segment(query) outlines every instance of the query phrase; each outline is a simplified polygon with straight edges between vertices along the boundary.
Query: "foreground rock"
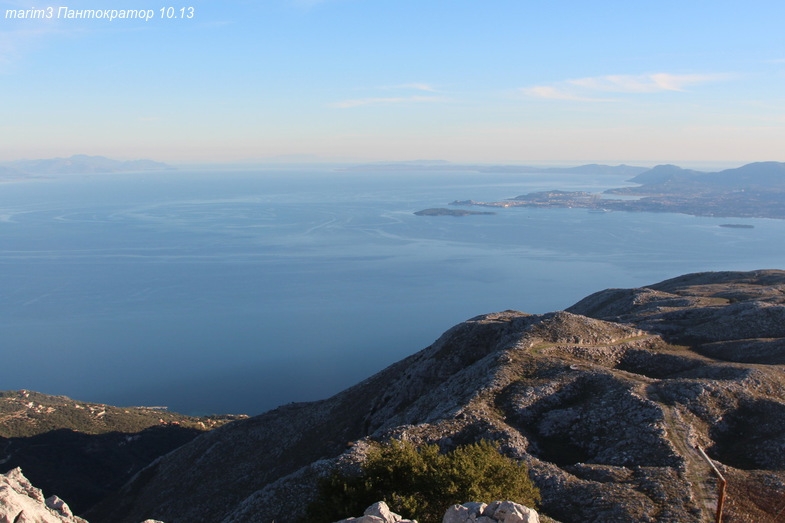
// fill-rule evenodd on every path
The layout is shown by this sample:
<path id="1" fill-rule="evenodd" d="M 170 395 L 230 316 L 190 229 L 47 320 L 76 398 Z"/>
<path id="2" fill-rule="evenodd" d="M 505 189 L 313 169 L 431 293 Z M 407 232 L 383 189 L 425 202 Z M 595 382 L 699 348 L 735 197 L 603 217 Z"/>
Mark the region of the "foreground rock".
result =
<path id="1" fill-rule="evenodd" d="M 367 508 L 362 517 L 350 518 L 344 519 L 336 523 L 416 523 L 416 521 L 407 520 L 391 511 L 385 502 L 379 502 Z"/>
<path id="2" fill-rule="evenodd" d="M 519 504 L 509 501 L 497 501 L 487 505 L 483 503 L 467 503 L 450 507 L 446 512 L 442 523 L 540 523 L 538 513 L 534 510 Z"/>
<path id="3" fill-rule="evenodd" d="M 483 439 L 497 442 L 505 454 L 525 462 L 542 495 L 540 514 L 566 523 L 590 521 L 639 522 L 672 521 L 696 523 L 713 519 L 717 486 L 710 469 L 693 448 L 704 447 L 729 482 L 724 521 L 772 521 L 785 503 L 785 280 L 784 271 L 757 271 L 746 273 L 706 273 L 689 275 L 639 289 L 610 289 L 588 297 L 566 311 L 537 315 L 508 311 L 476 317 L 449 330 L 432 345 L 325 401 L 289 405 L 208 432 L 145 468 L 111 500 L 85 515 L 94 523 L 135 523 L 149 517 L 173 523 L 200 521 L 243 523 L 298 520 L 314 494 L 318 480 L 337 468 L 352 472 L 364 458 L 368 440 L 404 439 L 417 443 L 435 443 L 446 449 Z"/>
<path id="4" fill-rule="evenodd" d="M 87 523 L 84 519 L 74 516 L 67 504 L 55 495 L 45 499 L 41 490 L 34 487 L 22 473 L 21 469 L 16 468 L 0 476 L 0 523 Z"/>
<path id="5" fill-rule="evenodd" d="M 451 506 L 445 513 L 442 523 L 539 523 L 539 517 L 536 511 L 522 505 L 509 501 L 497 501 L 488 505 L 484 503 L 472 502 Z M 416 521 L 403 519 L 400 515 L 393 513 L 385 502 L 379 502 L 367 508 L 362 517 L 344 519 L 335 523 L 416 523 Z"/>
<path id="6" fill-rule="evenodd" d="M 68 505 L 55 494 L 45 499 L 41 490 L 33 486 L 25 476 L 20 468 L 16 468 L 4 474 L 0 474 L 0 523 L 90 523 L 85 520 L 73 514 Z M 141 523 L 163 523 L 156 520 L 149 519 Z"/>

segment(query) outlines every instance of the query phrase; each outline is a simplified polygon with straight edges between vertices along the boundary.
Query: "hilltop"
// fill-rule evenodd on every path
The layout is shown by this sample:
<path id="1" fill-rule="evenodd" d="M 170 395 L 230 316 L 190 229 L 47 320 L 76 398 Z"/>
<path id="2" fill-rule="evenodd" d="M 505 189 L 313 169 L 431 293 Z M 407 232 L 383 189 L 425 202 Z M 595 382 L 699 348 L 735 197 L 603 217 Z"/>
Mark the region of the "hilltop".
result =
<path id="1" fill-rule="evenodd" d="M 785 271 L 767 271 L 691 274 L 638 289 L 609 289 L 590 296 L 564 311 L 534 315 L 512 310 L 482 315 L 455 326 L 428 347 L 331 398 L 315 402 L 291 404 L 205 433 L 146 467 L 108 501 L 87 512 L 90 522 L 135 522 L 149 517 L 172 523 L 193 521 L 240 522 L 297 521 L 314 492 L 318 479 L 333 470 L 352 471 L 363 459 L 370 440 L 401 439 L 418 443 L 436 443 L 445 450 L 480 440 L 494 440 L 505 454 L 525 462 L 542 496 L 541 513 L 564 523 L 590 521 L 646 522 L 661 521 L 698 522 L 713 521 L 716 481 L 694 446 L 704 448 L 729 481 L 724 521 L 767 522 L 785 507 L 785 340 Z"/>

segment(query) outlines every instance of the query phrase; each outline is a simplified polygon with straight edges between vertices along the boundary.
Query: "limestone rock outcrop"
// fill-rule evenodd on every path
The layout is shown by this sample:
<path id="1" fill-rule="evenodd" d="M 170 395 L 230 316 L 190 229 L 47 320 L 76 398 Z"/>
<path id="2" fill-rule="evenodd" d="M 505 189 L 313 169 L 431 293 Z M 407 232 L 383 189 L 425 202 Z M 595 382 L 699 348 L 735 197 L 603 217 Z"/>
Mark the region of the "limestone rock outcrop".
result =
<path id="1" fill-rule="evenodd" d="M 404 519 L 399 515 L 391 511 L 386 503 L 382 501 L 383 502 L 377 502 L 366 509 L 362 517 L 355 517 L 342 520 L 336 523 L 418 523 L 415 521 Z"/>
<path id="2" fill-rule="evenodd" d="M 540 523 L 539 515 L 535 510 L 510 501 L 496 501 L 490 504 L 473 502 L 460 505 L 454 505 L 447 510 L 443 519 L 443 523 Z"/>
<path id="3" fill-rule="evenodd" d="M 445 512 L 442 523 L 540 523 L 539 514 L 534 510 L 511 501 L 496 501 L 490 504 L 475 502 L 470 502 L 450 507 Z M 335 523 L 417 523 L 416 520 L 403 519 L 400 515 L 392 513 L 385 502 L 377 502 L 366 509 L 362 517 L 349 518 L 341 520 Z"/>
<path id="4" fill-rule="evenodd" d="M 83 519 L 73 515 L 67 504 L 55 495 L 45 499 L 41 490 L 33 486 L 18 467 L 0 476 L 0 523 L 88 523 Z"/>
<path id="5" fill-rule="evenodd" d="M 88 521 L 73 514 L 67 503 L 55 495 L 45 498 L 41 490 L 32 485 L 22 472 L 21 468 L 17 467 L 4 474 L 0 474 L 0 523 L 89 523 Z M 141 523 L 164 523 L 157 520 L 149 519 Z"/>

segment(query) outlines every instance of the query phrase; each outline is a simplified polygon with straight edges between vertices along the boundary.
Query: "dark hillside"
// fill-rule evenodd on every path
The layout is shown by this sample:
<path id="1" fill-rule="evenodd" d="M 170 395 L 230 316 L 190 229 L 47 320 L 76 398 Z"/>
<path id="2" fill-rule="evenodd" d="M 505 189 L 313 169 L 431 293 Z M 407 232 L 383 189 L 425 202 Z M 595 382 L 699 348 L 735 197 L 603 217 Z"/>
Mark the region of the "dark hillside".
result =
<path id="1" fill-rule="evenodd" d="M 0 474 L 21 466 L 26 477 L 48 495 L 56 494 L 67 502 L 76 513 L 83 512 L 121 486 L 137 472 L 159 457 L 185 444 L 204 432 L 245 416 L 192 417 L 169 412 L 162 408 L 140 407 L 120 408 L 102 404 L 84 402 L 61 396 L 51 396 L 31 391 L 0 391 Z"/>

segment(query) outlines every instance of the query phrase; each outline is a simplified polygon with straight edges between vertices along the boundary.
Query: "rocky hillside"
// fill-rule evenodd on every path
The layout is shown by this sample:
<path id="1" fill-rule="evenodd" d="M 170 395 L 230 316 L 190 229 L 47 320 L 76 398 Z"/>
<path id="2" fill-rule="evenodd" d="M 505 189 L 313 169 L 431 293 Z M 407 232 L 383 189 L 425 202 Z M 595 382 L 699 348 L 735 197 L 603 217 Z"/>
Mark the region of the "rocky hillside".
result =
<path id="1" fill-rule="evenodd" d="M 0 474 L 20 466 L 31 482 L 49 495 L 56 494 L 64 498 L 75 512 L 80 513 L 96 503 L 128 480 L 138 471 L 160 456 L 190 441 L 204 432 L 245 416 L 192 417 L 169 412 L 162 408 L 140 407 L 123 408 L 74 400 L 63 396 L 52 396 L 25 390 L 0 392 Z"/>
<path id="2" fill-rule="evenodd" d="M 368 439 L 382 440 L 392 437 L 440 444 L 444 449 L 485 438 L 498 441 L 504 453 L 525 461 L 542 495 L 541 513 L 563 522 L 606 521 L 630 522 L 663 521 L 696 522 L 713 521 L 717 483 L 694 447 L 703 447 L 729 481 L 724 521 L 774 522 L 785 505 L 785 271 L 758 271 L 747 273 L 708 273 L 688 275 L 640 289 L 612 289 L 592 295 L 565 311 L 535 316 L 510 310 L 477 317 L 452 328 L 429 347 L 333 397 L 320 402 L 293 404 L 210 431 L 148 466 L 107 503 L 97 506 L 85 516 L 92 522 L 137 522 L 150 517 L 171 523 L 201 521 L 232 523 L 297 521 L 317 479 L 335 467 L 350 469 L 363 459 Z"/>

